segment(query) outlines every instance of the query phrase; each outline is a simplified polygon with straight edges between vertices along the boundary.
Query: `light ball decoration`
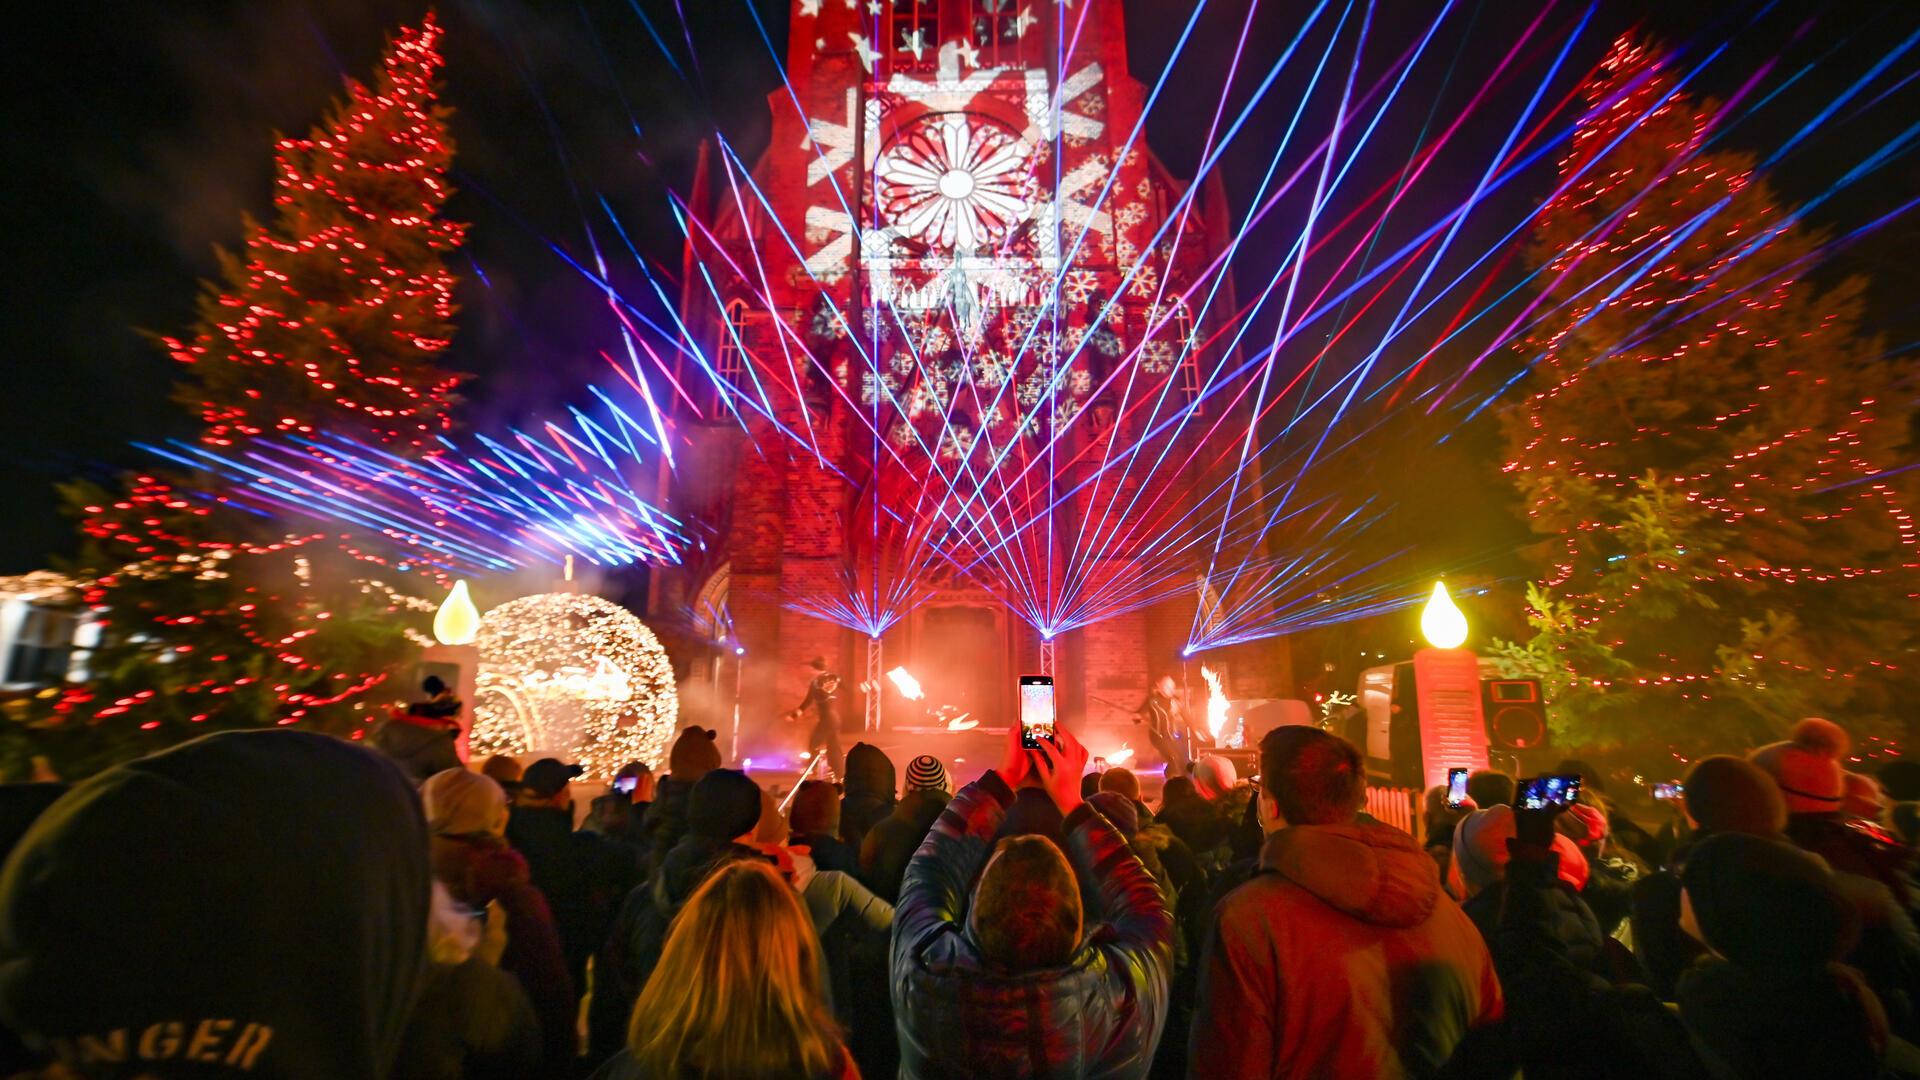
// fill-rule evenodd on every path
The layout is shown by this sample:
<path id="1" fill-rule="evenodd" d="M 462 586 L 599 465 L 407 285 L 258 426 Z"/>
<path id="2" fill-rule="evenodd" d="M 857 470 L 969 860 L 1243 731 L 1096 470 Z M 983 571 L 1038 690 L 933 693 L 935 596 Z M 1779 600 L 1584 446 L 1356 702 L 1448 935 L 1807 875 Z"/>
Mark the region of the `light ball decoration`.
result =
<path id="1" fill-rule="evenodd" d="M 522 597 L 491 609 L 482 618 L 475 644 L 478 654 L 471 747 L 474 755 L 554 753 L 582 766 L 588 778 L 609 779 L 625 764 L 636 760 L 659 766 L 678 723 L 677 689 L 668 655 L 651 629 L 625 608 L 599 597 L 570 593 L 548 593 Z"/>

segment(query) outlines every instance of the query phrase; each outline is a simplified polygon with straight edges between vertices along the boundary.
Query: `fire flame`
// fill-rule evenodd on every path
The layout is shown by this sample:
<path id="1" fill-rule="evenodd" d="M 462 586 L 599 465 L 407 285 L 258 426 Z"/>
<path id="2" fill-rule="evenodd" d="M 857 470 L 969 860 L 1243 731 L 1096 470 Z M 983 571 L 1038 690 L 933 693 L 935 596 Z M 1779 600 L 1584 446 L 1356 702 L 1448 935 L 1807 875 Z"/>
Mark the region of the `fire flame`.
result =
<path id="1" fill-rule="evenodd" d="M 903 697 L 909 700 L 920 700 L 924 697 L 924 693 L 918 680 L 903 667 L 896 667 L 888 672 L 887 676 L 899 690 Z"/>
<path id="2" fill-rule="evenodd" d="M 1200 671 L 1208 687 L 1207 714 L 1208 728 L 1216 745 L 1218 745 L 1228 718 L 1228 700 L 1223 691 L 1219 673 L 1203 665 Z"/>
<path id="3" fill-rule="evenodd" d="M 1118 767 L 1124 765 L 1134 757 L 1135 752 L 1131 747 L 1123 746 L 1105 755 L 1109 767 Z"/>

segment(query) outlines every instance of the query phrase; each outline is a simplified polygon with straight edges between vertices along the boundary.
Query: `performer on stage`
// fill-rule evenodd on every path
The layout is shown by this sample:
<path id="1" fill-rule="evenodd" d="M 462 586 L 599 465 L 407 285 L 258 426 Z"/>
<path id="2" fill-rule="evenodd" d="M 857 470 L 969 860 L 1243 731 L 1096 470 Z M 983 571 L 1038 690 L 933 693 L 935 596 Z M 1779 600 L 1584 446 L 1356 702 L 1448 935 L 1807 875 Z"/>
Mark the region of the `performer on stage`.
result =
<path id="1" fill-rule="evenodd" d="M 815 724 L 808 738 L 809 752 L 826 754 L 835 780 L 843 776 L 845 762 L 839 739 L 840 716 L 838 691 L 841 683 L 840 676 L 827 671 L 826 659 L 817 656 L 808 663 L 815 673 L 811 679 L 805 699 L 785 716 L 789 722 L 799 720 L 810 707 L 815 714 Z"/>
<path id="2" fill-rule="evenodd" d="M 1145 723 L 1148 728 L 1148 739 L 1166 763 L 1165 775 L 1169 778 L 1188 775 L 1190 750 L 1194 737 L 1187 708 L 1177 693 L 1177 685 L 1172 675 L 1162 675 L 1155 683 L 1144 702 L 1136 711 L 1136 723 Z"/>

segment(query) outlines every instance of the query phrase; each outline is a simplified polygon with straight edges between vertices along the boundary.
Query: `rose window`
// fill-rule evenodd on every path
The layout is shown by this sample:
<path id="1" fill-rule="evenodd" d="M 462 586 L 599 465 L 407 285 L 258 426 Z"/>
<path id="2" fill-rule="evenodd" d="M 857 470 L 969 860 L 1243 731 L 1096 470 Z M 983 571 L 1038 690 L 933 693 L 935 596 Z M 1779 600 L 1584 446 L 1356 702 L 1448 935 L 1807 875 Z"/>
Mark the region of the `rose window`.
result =
<path id="1" fill-rule="evenodd" d="M 922 120 L 879 156 L 874 168 L 881 211 L 888 223 L 905 235 L 938 247 L 962 251 L 976 251 L 1001 242 L 1032 212 L 1031 148 L 1021 139 L 1004 129 L 962 114 L 947 114 Z"/>

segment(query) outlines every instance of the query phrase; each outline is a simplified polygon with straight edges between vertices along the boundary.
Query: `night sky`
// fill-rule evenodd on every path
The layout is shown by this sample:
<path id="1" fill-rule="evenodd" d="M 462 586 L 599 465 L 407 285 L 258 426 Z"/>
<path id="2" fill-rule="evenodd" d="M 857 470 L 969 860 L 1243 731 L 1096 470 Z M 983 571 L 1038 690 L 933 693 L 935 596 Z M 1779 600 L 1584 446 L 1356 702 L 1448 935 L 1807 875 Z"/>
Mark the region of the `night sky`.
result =
<path id="1" fill-rule="evenodd" d="M 36 5 L 11 20 L 5 101 L 7 285 L 0 324 L 7 377 L 0 403 L 0 487 L 9 525 L 0 536 L 0 573 L 30 569 L 72 548 L 72 528 L 54 513 L 53 483 L 77 475 L 101 477 L 142 462 L 128 441 L 191 434 L 189 418 L 167 399 L 176 370 L 139 332 L 188 326 L 198 279 L 215 273 L 214 248 L 239 241 L 242 213 L 268 210 L 273 132 L 304 131 L 339 92 L 342 75 L 368 76 L 388 32 L 426 9 L 414 0 L 254 0 L 144 3 Z M 628 0 L 452 1 L 439 8 L 448 30 L 445 91 L 459 152 L 452 214 L 473 224 L 466 254 L 455 261 L 463 308 L 449 366 L 476 374 L 465 421 L 482 430 L 578 397 L 582 382 L 606 378 L 598 353 L 620 340 L 602 298 L 548 246 L 585 255 L 584 218 L 608 236 L 597 202 L 604 195 L 647 256 L 678 270 L 678 238 L 662 192 L 686 186 L 697 140 L 718 125 L 747 154 L 765 143 L 766 99 L 780 75 L 744 0 L 636 0 L 674 54 L 671 65 Z M 1568 63 L 1574 73 L 1591 66 L 1616 32 L 1639 23 L 1694 57 L 1743 27 L 1701 88 L 1726 95 L 1761 64 L 1779 58 L 1769 86 L 1813 65 L 1736 144 L 1759 151 L 1788 134 L 1890 45 L 1920 27 L 1920 3 L 1785 3 L 1747 28 L 1748 3 L 1602 3 Z M 1248 0 L 1212 0 L 1174 80 L 1148 120 L 1147 140 L 1177 175 L 1190 175 Z M 1466 96 L 1537 9 L 1525 3 L 1461 3 L 1450 22 L 1448 78 L 1410 89 L 1416 102 L 1389 117 L 1400 158 L 1375 164 L 1374 177 L 1389 176 L 1423 125 Z M 1794 199 L 1814 197 L 1842 170 L 1920 116 L 1920 79 L 1874 106 L 1864 121 L 1832 124 L 1775 176 Z M 1910 257 L 1920 233 L 1911 216 L 1845 256 L 1831 271 L 1872 274 L 1869 320 L 1896 346 L 1920 337 L 1920 290 Z M 1133 74 L 1151 83 L 1192 9 L 1173 0 L 1128 0 Z M 1911 155 L 1817 214 L 1819 224 L 1843 229 L 1920 191 L 1920 169 Z M 1264 0 L 1245 63 L 1263 69 L 1284 45 L 1304 4 Z M 1383 0 L 1376 17 L 1382 55 L 1425 27 L 1436 4 Z M 1222 164 L 1231 199 L 1256 185 L 1272 140 L 1255 136 Z M 754 3 L 783 55 L 786 3 Z M 1537 181 L 1501 195 L 1537 201 L 1553 180 L 1544 164 Z M 1556 25 L 1577 20 L 1585 8 L 1562 2 L 1547 15 Z M 1284 91 L 1254 121 L 1279 127 Z M 1477 164 L 1466 156 L 1450 163 L 1468 189 Z M 1873 94 L 1920 69 L 1910 56 Z"/>

